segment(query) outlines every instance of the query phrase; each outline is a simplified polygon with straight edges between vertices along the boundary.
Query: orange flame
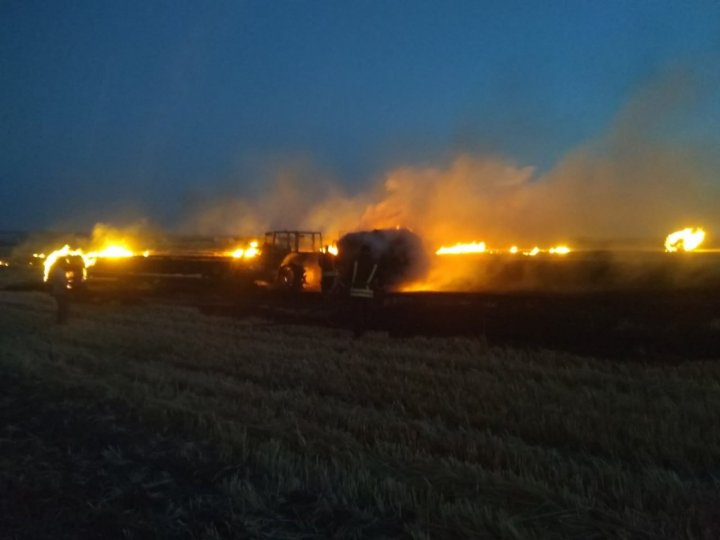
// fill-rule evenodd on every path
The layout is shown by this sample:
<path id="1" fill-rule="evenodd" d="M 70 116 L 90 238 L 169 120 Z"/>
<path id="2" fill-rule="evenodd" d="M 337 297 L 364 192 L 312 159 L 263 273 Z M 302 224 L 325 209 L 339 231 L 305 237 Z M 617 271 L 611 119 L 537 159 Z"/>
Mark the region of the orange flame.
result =
<path id="1" fill-rule="evenodd" d="M 476 253 L 486 253 L 486 246 L 485 242 L 473 242 L 471 243 L 458 243 L 451 247 L 441 246 L 436 252 L 437 255 L 454 255 Z"/>
<path id="2" fill-rule="evenodd" d="M 505 253 L 506 251 L 502 249 L 496 249 L 488 247 L 485 242 L 473 242 L 471 243 L 457 243 L 452 246 L 443 246 L 434 252 L 438 255 L 456 255 L 484 253 L 495 254 Z M 516 244 L 507 249 L 507 253 L 514 254 L 521 253 L 527 256 L 535 256 L 541 253 L 547 253 L 555 255 L 568 255 L 572 250 L 566 245 L 561 245 L 553 246 L 548 249 L 542 249 L 536 245 L 532 249 L 520 250 Z"/>
<path id="3" fill-rule="evenodd" d="M 238 248 L 228 254 L 235 259 L 246 259 L 253 258 L 260 254 L 260 250 L 258 247 L 258 241 L 251 241 L 246 248 Z"/>
<path id="4" fill-rule="evenodd" d="M 48 281 L 50 271 L 55 264 L 60 258 L 67 257 L 81 257 L 84 264 L 84 270 L 95 265 L 97 259 L 102 257 L 113 258 L 131 257 L 135 255 L 131 250 L 124 246 L 118 245 L 109 245 L 98 251 L 85 252 L 81 249 L 71 249 L 68 244 L 44 257 L 44 271 L 43 280 Z"/>

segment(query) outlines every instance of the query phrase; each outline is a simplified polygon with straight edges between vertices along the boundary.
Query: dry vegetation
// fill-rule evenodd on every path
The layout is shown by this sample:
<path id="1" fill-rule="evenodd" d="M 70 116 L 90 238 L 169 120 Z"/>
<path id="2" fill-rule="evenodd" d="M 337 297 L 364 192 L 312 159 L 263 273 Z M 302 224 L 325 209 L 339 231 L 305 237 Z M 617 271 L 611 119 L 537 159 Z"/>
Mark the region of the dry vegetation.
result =
<path id="1" fill-rule="evenodd" d="M 0 365 L 3 390 L 0 471 L 0 524 L 3 538 L 152 537 L 350 538 L 354 537 L 463 538 L 718 538 L 720 529 L 720 363 L 690 362 L 672 366 L 586 358 L 551 352 L 492 348 L 482 339 L 437 338 L 395 340 L 375 333 L 354 341 L 346 330 L 274 324 L 263 320 L 207 317 L 191 309 L 154 305 L 87 304 L 75 306 L 68 326 L 53 325 L 53 301 L 40 292 L 0 292 Z"/>

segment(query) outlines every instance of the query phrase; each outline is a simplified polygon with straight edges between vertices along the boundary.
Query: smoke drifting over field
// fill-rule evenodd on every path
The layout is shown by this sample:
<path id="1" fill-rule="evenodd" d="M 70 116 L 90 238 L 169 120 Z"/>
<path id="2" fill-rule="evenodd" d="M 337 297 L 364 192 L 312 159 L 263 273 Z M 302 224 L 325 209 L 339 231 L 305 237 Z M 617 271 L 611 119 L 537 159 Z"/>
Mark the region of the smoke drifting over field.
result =
<path id="1" fill-rule="evenodd" d="M 480 240 L 503 249 L 515 243 L 528 246 L 589 239 L 618 240 L 647 239 L 652 246 L 661 246 L 664 236 L 673 229 L 700 224 L 711 231 L 720 229 L 720 218 L 715 211 L 719 202 L 720 155 L 710 143 L 687 144 L 672 136 L 674 127 L 694 98 L 692 87 L 684 77 L 674 76 L 640 93 L 621 110 L 605 135 L 570 152 L 550 170 L 541 174 L 531 165 L 518 164 L 499 156 L 459 153 L 452 160 L 435 166 L 400 166 L 389 171 L 354 195 L 327 179 L 318 182 L 309 166 L 280 166 L 269 191 L 250 198 L 228 198 L 200 203 L 183 226 L 183 230 L 204 233 L 218 232 L 248 234 L 275 227 L 299 227 L 321 229 L 335 238 L 348 231 L 378 228 L 407 227 L 421 235 L 432 249 L 442 244 Z"/>
<path id="2" fill-rule="evenodd" d="M 516 245 L 518 254 L 535 246 L 569 245 L 572 249 L 634 247 L 661 249 L 667 233 L 687 227 L 703 226 L 708 232 L 706 245 L 720 247 L 711 235 L 720 230 L 720 154 L 715 140 L 696 140 L 686 134 L 688 112 L 702 100 L 690 78 L 676 73 L 636 94 L 618 113 L 604 134 L 573 149 L 546 172 L 501 156 L 461 150 L 439 164 L 394 166 L 358 190 L 351 191 L 325 171 L 319 170 L 307 161 L 277 163 L 264 179 L 266 188 L 251 196 L 191 197 L 178 232 L 202 235 L 256 236 L 274 228 L 321 230 L 330 242 L 355 231 L 406 228 L 420 236 L 429 254 L 442 245 L 484 241 L 488 247 L 504 251 Z M 487 257 L 481 269 L 443 257 L 433 257 L 428 278 L 422 279 L 422 265 L 408 274 L 420 278 L 415 288 L 472 289 L 491 287 L 546 288 L 554 279 L 579 288 L 588 283 L 615 285 L 622 282 L 643 281 L 648 271 L 657 273 L 657 264 L 623 260 L 619 262 L 608 255 L 587 273 L 557 272 L 559 265 L 518 264 L 519 255 Z M 120 230 L 96 229 L 90 244 L 99 244 L 109 238 L 134 248 L 157 248 L 163 241 L 144 225 Z M 684 281 L 696 279 L 700 270 L 685 271 Z M 672 283 L 674 275 L 662 279 Z"/>

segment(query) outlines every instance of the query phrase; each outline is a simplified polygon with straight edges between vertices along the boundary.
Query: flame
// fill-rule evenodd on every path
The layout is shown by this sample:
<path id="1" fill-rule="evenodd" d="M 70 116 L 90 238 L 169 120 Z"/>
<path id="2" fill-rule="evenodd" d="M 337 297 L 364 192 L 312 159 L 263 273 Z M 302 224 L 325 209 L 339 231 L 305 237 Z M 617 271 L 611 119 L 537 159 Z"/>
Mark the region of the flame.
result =
<path id="1" fill-rule="evenodd" d="M 0 260 L 0 267 L 7 267 L 9 266 L 9 262 L 2 260 Z"/>
<path id="2" fill-rule="evenodd" d="M 81 249 L 72 249 L 67 244 L 59 249 L 54 251 L 45 257 L 44 264 L 44 271 L 43 280 L 48 281 L 50 271 L 58 259 L 65 257 L 81 257 L 84 264 L 84 270 L 95 265 L 98 258 L 117 258 L 130 257 L 135 255 L 131 250 L 124 246 L 118 245 L 109 245 L 98 251 L 85 252 Z"/>
<path id="3" fill-rule="evenodd" d="M 72 250 L 68 244 L 59 249 L 54 251 L 47 256 L 44 262 L 44 271 L 43 280 L 47 282 L 48 280 L 50 271 L 60 257 L 78 256 L 82 258 L 85 266 L 86 267 L 90 266 L 95 263 L 80 249 Z"/>
<path id="4" fill-rule="evenodd" d="M 507 251 L 503 249 L 495 249 L 487 246 L 486 242 L 473 242 L 471 243 L 458 243 L 452 246 L 443 246 L 435 252 L 438 255 L 450 255 L 473 254 L 481 253 L 498 254 L 506 253 L 515 254 L 522 252 L 523 255 L 530 256 L 535 256 L 541 253 L 547 253 L 555 255 L 566 255 L 572 251 L 567 245 L 562 244 L 545 249 L 535 246 L 531 249 L 526 249 L 522 251 L 517 245 L 512 245 Z"/>
<path id="5" fill-rule="evenodd" d="M 238 248 L 228 254 L 233 258 L 238 259 L 246 259 L 253 258 L 260 254 L 260 250 L 258 247 L 258 241 L 251 241 L 247 248 Z"/>
<path id="6" fill-rule="evenodd" d="M 258 248 L 258 242 L 256 241 L 252 241 L 251 243 L 250 241 L 250 246 L 245 252 L 244 258 L 252 258 L 257 256 L 260 252 Z"/>
<path id="7" fill-rule="evenodd" d="M 115 245 L 111 245 L 98 252 L 88 254 L 94 258 L 103 257 L 119 258 L 122 257 L 129 257 L 134 255 L 132 251 L 123 246 Z"/>
<path id="8" fill-rule="evenodd" d="M 471 243 L 458 243 L 451 247 L 441 246 L 436 252 L 437 255 L 453 255 L 473 253 L 486 253 L 486 246 L 485 242 L 473 242 Z"/>
<path id="9" fill-rule="evenodd" d="M 328 246 L 327 247 L 326 252 L 335 256 L 339 255 L 338 254 L 338 249 L 337 245 L 333 244 Z"/>
<path id="10" fill-rule="evenodd" d="M 705 231 L 701 228 L 685 228 L 685 229 L 671 233 L 667 237 L 664 245 L 667 252 L 675 252 L 681 249 L 684 251 L 693 251 L 702 243 L 705 237 Z"/>

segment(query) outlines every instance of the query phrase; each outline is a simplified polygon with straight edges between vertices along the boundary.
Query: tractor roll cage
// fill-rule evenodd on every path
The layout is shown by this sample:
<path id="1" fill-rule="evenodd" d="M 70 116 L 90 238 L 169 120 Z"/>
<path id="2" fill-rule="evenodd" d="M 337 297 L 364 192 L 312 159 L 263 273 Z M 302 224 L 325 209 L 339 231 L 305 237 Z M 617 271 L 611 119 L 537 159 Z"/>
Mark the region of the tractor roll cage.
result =
<path id="1" fill-rule="evenodd" d="M 322 251 L 323 247 L 322 233 L 311 231 L 283 230 L 271 231 L 265 233 L 264 246 L 271 246 L 277 250 L 288 252 L 318 252 Z"/>

